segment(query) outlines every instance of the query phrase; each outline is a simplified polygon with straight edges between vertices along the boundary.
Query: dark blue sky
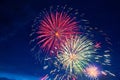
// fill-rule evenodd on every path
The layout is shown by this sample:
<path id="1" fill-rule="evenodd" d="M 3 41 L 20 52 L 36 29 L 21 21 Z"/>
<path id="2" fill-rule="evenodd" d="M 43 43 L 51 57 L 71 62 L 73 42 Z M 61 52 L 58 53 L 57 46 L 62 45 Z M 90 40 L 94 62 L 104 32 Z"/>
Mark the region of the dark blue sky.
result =
<path id="1" fill-rule="evenodd" d="M 119 0 L 74 0 L 29 0 L 19 0 L 21 1 L 15 0 L 1 0 L 0 3 L 0 71 L 4 72 L 8 72 L 22 74 L 33 75 L 38 76 L 39 74 L 40 69 L 39 68 L 40 65 L 36 65 L 35 62 L 36 62 L 32 56 L 31 55 L 29 44 L 30 39 L 29 36 L 31 29 L 32 24 L 35 17 L 38 16 L 39 12 L 45 8 L 49 8 L 50 6 L 63 5 L 67 4 L 69 6 L 73 8 L 78 9 L 80 13 L 85 13 L 85 18 L 89 20 L 90 24 L 90 26 L 96 26 L 101 29 L 109 35 L 110 35 L 113 44 L 112 49 L 113 49 L 112 58 L 112 63 L 113 65 L 111 69 L 114 72 L 118 75 L 116 76 L 120 76 L 120 63 L 119 65 L 120 57 L 120 21 L 120 7 Z"/>

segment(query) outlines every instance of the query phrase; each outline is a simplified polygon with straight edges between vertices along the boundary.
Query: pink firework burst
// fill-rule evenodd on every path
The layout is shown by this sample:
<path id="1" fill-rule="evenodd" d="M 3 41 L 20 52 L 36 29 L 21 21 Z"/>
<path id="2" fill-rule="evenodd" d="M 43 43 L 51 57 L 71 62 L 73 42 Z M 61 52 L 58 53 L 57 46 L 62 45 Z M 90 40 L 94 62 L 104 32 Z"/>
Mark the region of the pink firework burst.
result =
<path id="1" fill-rule="evenodd" d="M 86 73 L 88 78 L 90 78 L 94 80 L 98 80 L 97 79 L 100 74 L 100 70 L 95 66 L 89 65 L 90 66 L 86 68 L 85 73 Z"/>
<path id="2" fill-rule="evenodd" d="M 72 19 L 67 13 L 63 12 L 57 12 L 57 11 L 54 13 L 47 13 L 47 11 L 43 19 L 41 20 L 38 31 L 37 30 L 38 37 L 37 35 L 37 39 L 39 39 L 38 44 L 42 44 L 41 47 L 46 49 L 50 51 L 50 53 L 54 53 L 55 51 L 55 49 L 59 49 L 60 44 L 63 42 L 64 42 L 65 39 L 70 37 L 70 35 L 73 35 L 78 33 L 78 21 L 77 23 L 74 17 Z"/>

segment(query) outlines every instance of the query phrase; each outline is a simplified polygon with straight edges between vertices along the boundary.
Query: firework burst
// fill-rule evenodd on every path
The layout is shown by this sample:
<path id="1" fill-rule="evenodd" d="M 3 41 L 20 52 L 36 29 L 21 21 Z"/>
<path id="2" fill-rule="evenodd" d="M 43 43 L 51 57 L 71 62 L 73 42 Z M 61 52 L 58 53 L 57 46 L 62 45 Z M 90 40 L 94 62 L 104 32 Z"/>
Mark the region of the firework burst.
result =
<path id="1" fill-rule="evenodd" d="M 83 36 L 77 37 L 79 36 L 73 36 L 70 38 L 65 40 L 67 41 L 62 45 L 60 52 L 60 54 L 58 54 L 58 61 L 60 61 L 66 69 L 67 70 L 71 73 L 75 72 L 73 71 L 78 72 L 82 72 L 86 65 L 88 65 L 91 60 L 90 60 L 93 55 L 94 57 L 94 55 L 96 52 L 94 48 L 94 46 L 92 42 L 85 37 Z"/>
<path id="2" fill-rule="evenodd" d="M 49 75 L 51 76 L 52 74 L 54 77 L 54 79 L 58 79 L 60 80 L 65 79 L 72 80 L 72 78 L 74 79 L 73 75 L 75 76 L 75 80 L 83 79 L 92 80 L 97 80 L 103 76 L 105 76 L 110 75 L 115 76 L 114 74 L 109 71 L 105 69 L 99 70 L 98 67 L 90 65 L 91 64 L 95 65 L 96 64 L 100 67 L 104 66 L 104 68 L 111 65 L 110 62 L 110 52 L 111 52 L 110 48 L 105 46 L 104 44 L 111 43 L 109 41 L 106 43 L 104 42 L 104 38 L 101 42 L 94 38 L 96 36 L 92 33 L 90 33 L 92 29 L 90 28 L 87 34 L 87 30 L 86 33 L 82 33 L 81 35 L 73 35 L 70 37 L 66 39 L 65 39 L 64 43 L 62 43 L 57 55 L 55 58 L 53 63 L 58 66 L 55 69 L 51 70 Z M 105 39 L 106 41 L 106 36 Z M 61 72 L 64 71 L 66 72 Z M 103 38 L 105 37 L 101 37 Z M 97 35 L 97 32 L 96 33 Z M 62 73 L 64 74 L 61 74 Z"/>
<path id="3" fill-rule="evenodd" d="M 53 12 L 51 8 L 50 7 L 50 11 L 44 10 L 43 13 L 40 14 L 42 15 L 40 20 L 36 22 L 35 20 L 36 24 L 34 25 L 38 24 L 36 29 L 35 30 L 31 35 L 31 36 L 35 33 L 37 33 L 36 40 L 37 40 L 37 44 L 40 45 L 41 48 L 43 48 L 51 53 L 53 53 L 52 55 L 56 54 L 55 51 L 56 50 L 58 50 L 61 43 L 65 41 L 64 40 L 72 35 L 77 34 L 79 29 L 78 28 L 78 22 L 76 22 L 76 18 L 75 18 L 72 13 L 72 17 L 71 14 L 73 10 L 72 8 L 68 9 L 66 13 L 65 8 L 64 6 L 63 9 L 64 10 L 59 10 L 57 6 L 57 9 L 54 11 Z M 35 41 L 34 38 L 33 41 Z"/>
<path id="4" fill-rule="evenodd" d="M 30 43 L 34 43 L 35 41 L 35 45 L 32 49 L 33 52 L 36 48 L 37 47 L 39 51 L 35 55 L 36 58 L 40 61 L 41 61 L 41 57 L 43 58 L 42 60 L 44 60 L 44 63 L 47 62 L 43 68 L 43 70 L 47 70 L 50 69 L 48 74 L 43 77 L 42 80 L 52 79 L 55 80 L 87 80 L 85 79 L 91 80 L 95 80 L 99 79 L 100 75 L 104 75 L 105 76 L 110 75 L 114 76 L 116 75 L 110 72 L 110 71 L 105 68 L 111 66 L 110 57 L 111 50 L 110 46 L 112 45 L 110 41 L 110 39 L 107 34 L 100 30 L 96 27 L 92 27 L 88 26 L 88 20 L 84 19 L 80 19 L 79 23 L 75 21 L 77 20 L 75 16 L 73 16 L 79 13 L 75 12 L 75 14 L 72 13 L 73 9 L 72 8 L 66 9 L 66 6 L 61 8 L 58 5 L 57 7 L 54 11 L 53 8 L 50 8 L 50 12 L 45 9 L 41 14 L 40 12 L 40 16 L 35 19 L 35 22 L 32 27 L 33 28 L 32 31 L 33 31 L 30 35 L 31 37 L 35 37 L 30 41 Z M 50 54 L 51 55 L 56 55 L 54 56 L 48 56 L 41 54 L 40 56 L 40 53 L 46 53 L 46 52 Z M 95 66 L 93 65 L 96 65 L 100 67 L 104 67 L 104 69 L 100 70 Z M 79 27 L 80 29 L 80 33 L 82 34 L 79 34 Z M 43 49 L 43 52 L 40 50 Z M 39 45 L 40 47 L 40 48 L 38 47 Z M 86 77 L 87 75 L 87 79 Z"/>
<path id="5" fill-rule="evenodd" d="M 100 74 L 100 70 L 95 66 L 89 65 L 84 71 L 87 77 L 91 80 L 92 79 L 93 80 L 97 80 Z"/>

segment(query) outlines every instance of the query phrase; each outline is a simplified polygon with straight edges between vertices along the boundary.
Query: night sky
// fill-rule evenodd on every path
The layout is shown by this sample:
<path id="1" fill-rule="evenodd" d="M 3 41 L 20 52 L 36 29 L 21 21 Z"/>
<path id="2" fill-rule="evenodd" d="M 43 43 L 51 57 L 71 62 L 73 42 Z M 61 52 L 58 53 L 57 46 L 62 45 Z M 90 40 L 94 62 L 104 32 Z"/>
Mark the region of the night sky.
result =
<path id="1" fill-rule="evenodd" d="M 111 55 L 112 64 L 111 68 L 110 68 L 112 72 L 116 74 L 116 78 L 113 79 L 116 80 L 120 80 L 120 29 L 119 31 L 120 27 L 120 5 L 119 0 L 87 0 L 89 1 L 83 0 L 0 0 L 0 80 L 8 80 L 6 79 L 2 79 L 5 78 L 5 77 L 10 79 L 23 80 L 36 80 L 40 77 L 44 75 L 40 73 L 42 72 L 40 68 L 40 66 L 43 64 L 36 64 L 36 61 L 32 55 L 33 54 L 30 50 L 30 46 L 29 43 L 30 39 L 29 35 L 31 32 L 31 27 L 36 16 L 38 16 L 40 12 L 41 11 L 45 8 L 49 8 L 50 6 L 54 6 L 59 5 L 64 6 L 65 4 L 75 9 L 78 9 L 80 13 L 84 13 L 85 14 L 85 18 L 90 21 L 90 26 L 95 26 L 101 29 L 109 35 L 111 35 L 110 36 L 112 43 L 112 48 L 113 52 Z M 16 76 L 17 78 L 12 78 Z M 27 79 L 23 79 L 23 77 L 25 78 Z M 19 76 L 19 79 L 16 79 L 18 78 Z"/>

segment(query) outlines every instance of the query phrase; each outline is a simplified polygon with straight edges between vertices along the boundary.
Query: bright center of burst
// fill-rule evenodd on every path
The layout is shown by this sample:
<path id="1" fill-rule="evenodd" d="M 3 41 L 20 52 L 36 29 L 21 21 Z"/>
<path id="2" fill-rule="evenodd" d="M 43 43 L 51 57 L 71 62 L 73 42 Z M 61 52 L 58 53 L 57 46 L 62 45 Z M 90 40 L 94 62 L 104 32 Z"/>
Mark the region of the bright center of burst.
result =
<path id="1" fill-rule="evenodd" d="M 72 61 L 76 59 L 78 57 L 74 54 L 70 54 L 70 60 L 72 60 Z"/>
<path id="2" fill-rule="evenodd" d="M 59 33 L 57 32 L 56 31 L 55 36 L 59 37 Z"/>

